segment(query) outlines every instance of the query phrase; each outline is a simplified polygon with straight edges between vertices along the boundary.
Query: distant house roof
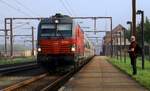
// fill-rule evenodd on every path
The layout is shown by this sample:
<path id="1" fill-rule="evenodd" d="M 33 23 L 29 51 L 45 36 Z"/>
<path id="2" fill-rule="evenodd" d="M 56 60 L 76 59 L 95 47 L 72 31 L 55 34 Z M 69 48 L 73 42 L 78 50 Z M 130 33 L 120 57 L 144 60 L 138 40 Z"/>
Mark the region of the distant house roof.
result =
<path id="1" fill-rule="evenodd" d="M 116 26 L 112 31 L 112 33 L 120 32 L 124 30 L 124 29 L 127 30 L 127 29 L 120 24 Z M 106 36 L 104 37 L 108 37 L 112 35 L 110 35 L 111 33 L 109 30 L 107 33 L 106 31 Z"/>
<path id="2" fill-rule="evenodd" d="M 112 31 L 113 34 L 119 32 L 123 32 L 124 30 L 128 30 L 120 24 L 116 26 Z M 111 42 L 111 32 L 110 31 L 105 33 L 107 34 L 104 36 L 104 43 L 107 44 Z"/>
<path id="3" fill-rule="evenodd" d="M 118 32 L 120 32 L 124 30 L 124 29 L 127 30 L 127 29 L 120 24 L 119 25 L 115 27 L 112 31 L 113 33 Z"/>

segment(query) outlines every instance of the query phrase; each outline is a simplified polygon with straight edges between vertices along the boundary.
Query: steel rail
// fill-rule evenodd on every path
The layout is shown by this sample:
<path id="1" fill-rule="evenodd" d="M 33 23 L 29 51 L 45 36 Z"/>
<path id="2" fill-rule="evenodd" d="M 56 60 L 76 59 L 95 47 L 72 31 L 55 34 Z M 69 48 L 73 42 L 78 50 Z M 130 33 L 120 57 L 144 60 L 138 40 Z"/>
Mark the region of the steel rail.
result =
<path id="1" fill-rule="evenodd" d="M 60 88 L 61 85 L 63 85 L 63 83 L 67 81 L 73 74 L 75 72 L 72 71 L 68 73 L 61 77 L 57 79 L 53 82 L 47 86 L 45 87 L 41 90 L 39 91 L 55 91 L 59 88 Z"/>
<path id="2" fill-rule="evenodd" d="M 46 73 L 35 77 L 30 78 L 32 79 L 25 80 L 21 82 L 10 86 L 3 89 L 1 90 L 4 91 L 10 91 L 15 90 L 29 84 L 41 79 L 47 76 L 49 74 Z"/>
<path id="3" fill-rule="evenodd" d="M 74 71 L 70 71 L 70 72 L 64 75 L 58 79 L 57 79 L 52 83 L 48 85 L 41 90 L 39 91 L 56 91 L 63 85 L 76 73 L 83 67 L 85 66 L 83 65 L 86 65 L 93 57 L 89 58 L 86 60 L 87 61 L 83 63 L 78 69 Z"/>
<path id="4" fill-rule="evenodd" d="M 37 68 L 39 66 L 35 63 L 30 63 L 32 64 L 28 64 L 19 66 L 15 66 L 3 68 L 0 69 L 0 76 L 2 76 L 8 74 L 17 72 L 25 70 L 34 69 L 32 68 Z"/>
<path id="5" fill-rule="evenodd" d="M 44 86 L 46 87 L 41 88 L 41 90 L 39 91 L 56 91 L 63 85 L 76 73 L 85 65 L 92 59 L 92 57 L 88 59 L 87 58 L 86 62 L 84 62 L 81 66 L 76 69 L 78 70 L 73 70 L 67 73 L 62 76 L 57 78 L 56 80 L 52 81 L 52 83 L 49 83 L 51 84 Z M 12 85 L 1 90 L 4 91 L 15 91 L 15 90 L 23 88 L 25 86 L 30 86 L 30 84 L 34 84 L 34 81 L 36 85 L 36 82 L 40 81 L 41 82 L 43 81 L 41 80 L 48 76 L 48 73 L 46 73 L 38 76 L 37 76 L 30 78 L 32 79 L 25 80 L 19 83 L 15 84 Z"/>

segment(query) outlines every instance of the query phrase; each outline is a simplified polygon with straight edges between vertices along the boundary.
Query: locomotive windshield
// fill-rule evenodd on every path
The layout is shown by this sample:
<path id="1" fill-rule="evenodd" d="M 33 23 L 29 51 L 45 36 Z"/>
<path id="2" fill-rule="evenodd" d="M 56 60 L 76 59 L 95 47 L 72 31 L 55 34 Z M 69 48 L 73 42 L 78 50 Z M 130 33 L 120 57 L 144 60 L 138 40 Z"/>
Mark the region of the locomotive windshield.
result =
<path id="1" fill-rule="evenodd" d="M 41 29 L 55 29 L 55 26 L 54 25 L 44 24 L 42 26 L 41 24 Z"/>
<path id="2" fill-rule="evenodd" d="M 71 37 L 72 35 L 72 30 L 71 32 L 72 28 L 71 24 L 42 24 L 41 27 L 41 35 L 39 36 L 44 37 Z"/>

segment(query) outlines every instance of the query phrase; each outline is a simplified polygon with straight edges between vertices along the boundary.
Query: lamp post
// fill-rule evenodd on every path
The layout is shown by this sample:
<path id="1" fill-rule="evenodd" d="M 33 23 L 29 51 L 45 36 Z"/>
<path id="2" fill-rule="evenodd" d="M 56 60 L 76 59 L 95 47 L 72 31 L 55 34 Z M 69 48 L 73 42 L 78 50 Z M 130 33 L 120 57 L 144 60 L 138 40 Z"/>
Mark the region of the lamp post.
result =
<path id="1" fill-rule="evenodd" d="M 144 11 L 140 10 L 138 10 L 136 14 L 141 14 L 141 25 L 142 37 L 142 69 L 144 69 L 144 55 L 145 57 L 144 52 Z"/>
<path id="2" fill-rule="evenodd" d="M 136 38 L 136 0 L 132 0 L 132 32 L 133 30 L 132 35 L 134 35 Z"/>
<path id="3" fill-rule="evenodd" d="M 32 53 L 31 53 L 33 57 L 34 55 L 34 49 L 35 51 L 34 44 L 35 44 L 34 41 L 34 27 L 33 26 L 31 27 L 32 31 Z"/>
<path id="4" fill-rule="evenodd" d="M 118 33 L 116 33 L 117 35 L 117 61 L 118 59 Z"/>
<path id="5" fill-rule="evenodd" d="M 122 28 L 124 32 L 124 61 L 126 64 L 126 29 L 124 28 Z"/>
<path id="6" fill-rule="evenodd" d="M 131 21 L 127 21 L 127 24 L 131 25 L 130 26 L 130 38 L 133 34 L 132 25 L 132 22 Z"/>
<path id="7" fill-rule="evenodd" d="M 119 32 L 120 38 L 120 59 L 122 62 L 122 41 L 121 36 L 122 38 L 121 33 L 122 32 Z"/>

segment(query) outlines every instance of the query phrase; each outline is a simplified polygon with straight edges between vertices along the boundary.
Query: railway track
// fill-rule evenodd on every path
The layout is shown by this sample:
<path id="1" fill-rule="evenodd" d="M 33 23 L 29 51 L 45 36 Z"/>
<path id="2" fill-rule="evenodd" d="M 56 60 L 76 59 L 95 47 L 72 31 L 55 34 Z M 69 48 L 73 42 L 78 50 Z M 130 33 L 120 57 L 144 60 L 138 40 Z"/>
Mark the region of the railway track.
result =
<path id="1" fill-rule="evenodd" d="M 5 91 L 56 91 L 70 78 L 73 74 L 73 72 L 70 72 L 62 76 L 52 76 L 52 75 L 50 76 L 49 74 L 45 73 L 38 76 L 36 76 L 26 80 L 20 82 L 9 86 L 3 89 L 0 90 Z"/>
<path id="2" fill-rule="evenodd" d="M 11 67 L 24 65 L 29 64 L 36 63 L 36 61 L 31 61 L 33 62 L 25 62 L 12 64 L 6 64 L 0 65 L 0 70 L 2 68 Z"/>
<path id="3" fill-rule="evenodd" d="M 11 91 L 16 90 L 24 86 L 32 83 L 43 78 L 47 76 L 46 72 L 45 74 L 44 74 L 37 76 L 31 78 L 18 83 L 14 84 L 3 89 L 1 90 L 4 91 Z"/>
<path id="4" fill-rule="evenodd" d="M 83 66 L 81 66 L 77 71 L 73 71 L 73 70 L 61 76 L 51 75 L 46 73 L 41 75 L 35 76 L 31 78 L 20 82 L 9 86 L 1 90 L 4 91 L 56 91 L 69 80 L 72 76 L 73 75 L 80 70 Z M 88 64 L 88 62 L 90 59 L 86 62 L 85 61 L 84 66 L 87 62 Z"/>
<path id="5" fill-rule="evenodd" d="M 0 71 L 0 91 L 1 91 L 1 89 L 5 88 L 11 85 L 21 82 L 25 80 L 32 79 L 30 78 L 35 77 L 46 72 L 44 69 L 40 68 L 40 66 L 39 66 L 35 63 L 27 63 L 29 64 L 24 64 L 16 66 L 6 67 L 1 68 Z"/>
<path id="6" fill-rule="evenodd" d="M 34 63 L 23 64 L 15 66 L 6 67 L 0 68 L 0 76 L 1 76 L 13 73 L 26 70 L 38 68 L 40 66 L 36 65 L 38 64 L 34 62 Z"/>
<path id="7" fill-rule="evenodd" d="M 75 72 L 70 72 L 66 74 L 61 77 L 60 77 L 56 80 L 54 81 L 50 84 L 42 88 L 40 91 L 56 91 L 70 79 L 74 73 Z"/>

